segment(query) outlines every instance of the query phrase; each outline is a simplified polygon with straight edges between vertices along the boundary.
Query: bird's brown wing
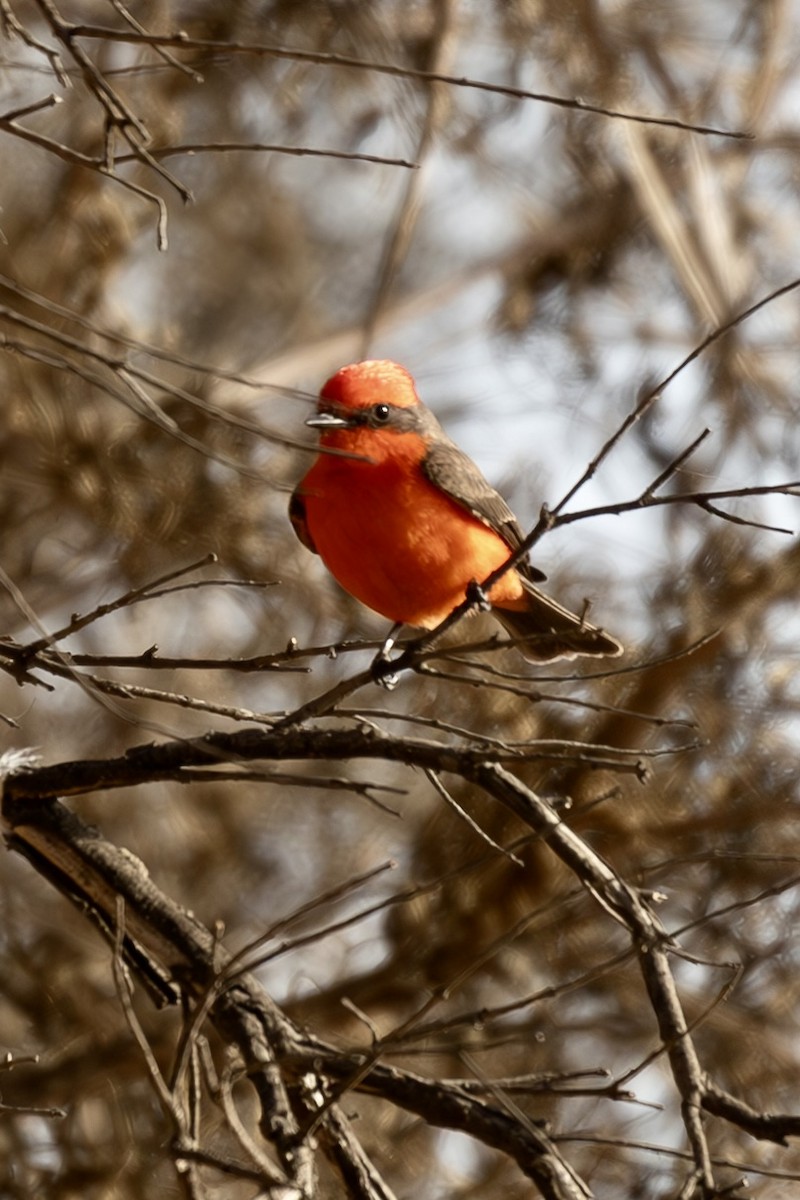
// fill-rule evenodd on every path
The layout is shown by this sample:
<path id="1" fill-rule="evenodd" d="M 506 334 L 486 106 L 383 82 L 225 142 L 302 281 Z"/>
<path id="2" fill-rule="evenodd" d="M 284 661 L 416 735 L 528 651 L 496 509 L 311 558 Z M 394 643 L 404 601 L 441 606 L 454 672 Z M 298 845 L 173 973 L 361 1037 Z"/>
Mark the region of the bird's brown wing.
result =
<path id="1" fill-rule="evenodd" d="M 319 554 L 309 530 L 306 517 L 306 508 L 305 501 L 298 488 L 292 494 L 289 506 L 289 518 L 296 534 L 300 541 L 312 552 Z"/>
<path id="2" fill-rule="evenodd" d="M 488 482 L 468 455 L 439 430 L 422 464 L 423 474 L 438 488 L 499 535 L 513 551 L 518 549 L 524 540 L 524 534 L 509 506 L 503 498 Z M 543 581 L 547 576 L 529 564 L 527 558 L 518 564 L 518 569 L 529 581 Z"/>

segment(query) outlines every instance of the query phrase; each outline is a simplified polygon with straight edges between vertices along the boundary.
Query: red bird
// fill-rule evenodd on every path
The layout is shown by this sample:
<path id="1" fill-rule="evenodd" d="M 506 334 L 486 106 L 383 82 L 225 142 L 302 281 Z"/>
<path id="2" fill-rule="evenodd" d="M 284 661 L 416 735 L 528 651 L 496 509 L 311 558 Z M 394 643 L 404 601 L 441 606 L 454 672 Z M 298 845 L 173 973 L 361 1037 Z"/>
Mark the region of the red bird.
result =
<path id="1" fill-rule="evenodd" d="M 395 623 L 431 630 L 465 599 L 470 585 L 480 584 L 521 546 L 524 535 L 510 508 L 466 454 L 449 439 L 432 413 L 420 401 L 411 375 L 396 362 L 364 361 L 343 367 L 322 386 L 317 415 L 305 423 L 320 430 L 322 451 L 296 489 L 290 502 L 290 519 L 303 545 L 320 556 L 339 583 L 358 600 Z M 514 637 L 526 639 L 519 647 L 527 659 L 538 662 L 581 655 L 614 656 L 622 652 L 620 643 L 544 595 L 533 583 L 545 578 L 525 559 L 501 576 L 488 593 L 493 612 Z"/>

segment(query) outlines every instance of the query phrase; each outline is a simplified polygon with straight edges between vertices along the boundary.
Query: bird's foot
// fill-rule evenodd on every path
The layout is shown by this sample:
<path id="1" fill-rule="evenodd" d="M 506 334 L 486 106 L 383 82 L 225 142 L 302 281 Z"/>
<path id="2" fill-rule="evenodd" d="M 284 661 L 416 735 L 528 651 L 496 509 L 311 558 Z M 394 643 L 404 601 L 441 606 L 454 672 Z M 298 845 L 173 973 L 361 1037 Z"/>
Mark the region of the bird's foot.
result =
<path id="1" fill-rule="evenodd" d="M 468 585 L 466 591 L 466 597 L 471 604 L 480 612 L 489 612 L 492 608 L 492 604 L 487 593 L 483 588 L 476 580 L 472 580 Z"/>
<path id="2" fill-rule="evenodd" d="M 401 623 L 395 623 L 392 627 L 374 659 L 370 669 L 375 682 L 387 690 L 394 690 L 399 680 L 399 675 L 393 672 L 390 654 L 396 642 L 397 635 L 403 627 Z"/>
<path id="3" fill-rule="evenodd" d="M 399 681 L 399 675 L 393 671 L 393 664 L 391 659 L 381 649 L 371 663 L 370 669 L 374 682 L 388 691 L 393 690 Z"/>

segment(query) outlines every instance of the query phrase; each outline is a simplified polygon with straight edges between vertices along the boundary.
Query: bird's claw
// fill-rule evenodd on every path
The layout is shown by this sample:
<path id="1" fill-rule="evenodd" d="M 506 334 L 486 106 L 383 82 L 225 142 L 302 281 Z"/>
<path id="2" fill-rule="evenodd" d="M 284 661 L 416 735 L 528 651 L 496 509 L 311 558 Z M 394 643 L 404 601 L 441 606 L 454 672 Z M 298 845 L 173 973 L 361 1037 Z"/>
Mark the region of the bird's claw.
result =
<path id="1" fill-rule="evenodd" d="M 392 661 L 390 657 L 391 651 L 395 645 L 397 636 L 402 628 L 402 623 L 396 622 L 392 627 L 372 662 L 370 669 L 375 682 L 386 690 L 393 690 L 399 681 L 399 675 L 392 670 Z"/>
<path id="2" fill-rule="evenodd" d="M 480 584 L 475 580 L 471 580 L 466 589 L 466 596 L 469 602 L 480 612 L 490 612 L 492 608 L 492 604 L 486 592 Z"/>
<path id="3" fill-rule="evenodd" d="M 399 681 L 399 675 L 392 670 L 392 662 L 382 648 L 372 661 L 370 669 L 374 682 L 388 691 L 393 690 Z"/>

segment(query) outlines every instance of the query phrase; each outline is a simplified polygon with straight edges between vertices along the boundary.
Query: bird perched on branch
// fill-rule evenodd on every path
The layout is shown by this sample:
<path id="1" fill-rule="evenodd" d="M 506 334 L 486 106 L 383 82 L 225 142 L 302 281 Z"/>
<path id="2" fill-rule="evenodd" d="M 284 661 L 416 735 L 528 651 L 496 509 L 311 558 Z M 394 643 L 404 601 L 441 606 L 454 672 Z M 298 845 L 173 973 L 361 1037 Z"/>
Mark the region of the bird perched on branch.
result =
<path id="1" fill-rule="evenodd" d="M 320 453 L 292 496 L 289 515 L 302 544 L 320 556 L 339 583 L 362 603 L 395 623 L 432 630 L 469 596 L 485 603 L 516 640 L 528 661 L 542 662 L 579 656 L 616 656 L 623 650 L 618 641 L 545 595 L 534 584 L 546 578 L 523 557 L 498 578 L 484 597 L 477 586 L 504 565 L 523 542 L 523 532 L 510 508 L 466 454 L 449 439 L 432 413 L 419 399 L 412 376 L 396 362 L 379 360 L 355 363 L 339 370 L 323 385 L 316 414 L 305 423 L 320 431 Z"/>

